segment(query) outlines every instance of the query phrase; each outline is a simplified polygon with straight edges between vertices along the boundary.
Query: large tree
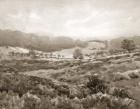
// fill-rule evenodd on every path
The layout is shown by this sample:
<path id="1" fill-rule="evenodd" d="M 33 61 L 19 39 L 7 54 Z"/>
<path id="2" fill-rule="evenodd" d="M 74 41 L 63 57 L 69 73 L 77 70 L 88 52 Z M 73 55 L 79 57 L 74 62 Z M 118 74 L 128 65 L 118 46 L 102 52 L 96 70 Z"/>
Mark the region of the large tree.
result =
<path id="1" fill-rule="evenodd" d="M 73 57 L 75 59 L 83 59 L 83 55 L 81 49 L 78 48 L 74 50 Z"/>
<path id="2" fill-rule="evenodd" d="M 135 50 L 135 44 L 133 40 L 125 39 L 121 42 L 121 47 L 126 50 L 130 53 L 131 51 Z"/>

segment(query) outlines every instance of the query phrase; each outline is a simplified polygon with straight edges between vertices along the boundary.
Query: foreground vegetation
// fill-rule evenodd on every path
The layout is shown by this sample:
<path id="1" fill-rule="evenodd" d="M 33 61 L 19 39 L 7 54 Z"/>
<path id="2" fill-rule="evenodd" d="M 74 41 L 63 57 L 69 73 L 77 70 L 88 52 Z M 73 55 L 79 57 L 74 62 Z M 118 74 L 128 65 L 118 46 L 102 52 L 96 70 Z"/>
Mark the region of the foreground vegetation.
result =
<path id="1" fill-rule="evenodd" d="M 140 76 L 140 70 L 139 53 L 131 55 L 127 54 L 127 55 L 112 56 L 105 58 L 101 58 L 94 60 L 73 60 L 53 61 L 31 60 L 19 60 L 1 61 L 0 78 L 0 108 L 11 109 L 139 109 L 140 98 L 139 94 L 140 90 L 140 82 L 139 84 Z"/>

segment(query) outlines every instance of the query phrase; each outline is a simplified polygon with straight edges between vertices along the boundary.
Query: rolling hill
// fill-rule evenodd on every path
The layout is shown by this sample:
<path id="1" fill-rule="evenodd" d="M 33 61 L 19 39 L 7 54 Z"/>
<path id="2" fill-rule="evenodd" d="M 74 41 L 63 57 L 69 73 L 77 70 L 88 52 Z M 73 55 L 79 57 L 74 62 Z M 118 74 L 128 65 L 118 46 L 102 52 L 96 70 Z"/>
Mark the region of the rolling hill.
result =
<path id="1" fill-rule="evenodd" d="M 78 40 L 76 40 L 76 41 L 69 37 L 61 36 L 57 37 L 47 36 L 39 36 L 35 34 L 21 32 L 21 31 L 2 30 L 0 30 L 0 46 L 6 46 L 19 47 L 31 49 L 35 49 L 37 50 L 49 52 L 54 51 L 58 51 L 64 49 L 72 48 L 76 46 L 75 45 L 81 46 L 85 46 L 86 43 L 82 41 Z"/>
<path id="2" fill-rule="evenodd" d="M 114 49 L 120 49 L 121 47 L 121 41 L 124 39 L 129 39 L 134 41 L 137 46 L 140 46 L 140 36 L 135 36 L 131 37 L 121 37 L 113 39 L 110 41 L 110 44 L 109 48 Z"/>

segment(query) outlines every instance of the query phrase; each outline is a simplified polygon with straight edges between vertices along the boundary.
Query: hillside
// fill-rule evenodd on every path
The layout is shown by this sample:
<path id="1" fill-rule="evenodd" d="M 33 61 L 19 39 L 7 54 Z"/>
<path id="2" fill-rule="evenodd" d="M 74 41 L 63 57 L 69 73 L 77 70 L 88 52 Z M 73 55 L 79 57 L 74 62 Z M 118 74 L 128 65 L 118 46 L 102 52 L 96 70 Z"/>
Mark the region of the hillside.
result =
<path id="1" fill-rule="evenodd" d="M 108 47 L 117 49 L 121 48 L 121 41 L 124 39 L 130 39 L 134 41 L 137 46 L 140 46 L 140 36 L 135 36 L 131 37 L 121 37 L 113 39 L 110 41 L 110 46 Z"/>
<path id="2" fill-rule="evenodd" d="M 63 36 L 58 37 L 46 36 L 39 36 L 35 34 L 21 32 L 21 31 L 2 30 L 0 30 L 0 46 L 7 46 L 20 47 L 24 48 L 35 49 L 37 50 L 50 52 L 51 51 L 58 51 L 64 49 L 72 48 L 76 45 L 81 46 L 85 46 L 85 42 L 83 42 L 79 40 L 76 41 L 71 38 Z"/>
<path id="3" fill-rule="evenodd" d="M 133 53 L 129 54 L 125 54 L 113 55 L 109 57 L 99 58 L 92 60 L 61 60 L 57 61 L 39 60 L 9 60 L 0 62 L 1 69 L 0 70 L 0 83 L 1 109 L 5 108 L 6 109 L 106 109 L 140 109 L 140 94 L 139 96 L 140 88 L 140 57 L 139 59 L 140 53 Z"/>

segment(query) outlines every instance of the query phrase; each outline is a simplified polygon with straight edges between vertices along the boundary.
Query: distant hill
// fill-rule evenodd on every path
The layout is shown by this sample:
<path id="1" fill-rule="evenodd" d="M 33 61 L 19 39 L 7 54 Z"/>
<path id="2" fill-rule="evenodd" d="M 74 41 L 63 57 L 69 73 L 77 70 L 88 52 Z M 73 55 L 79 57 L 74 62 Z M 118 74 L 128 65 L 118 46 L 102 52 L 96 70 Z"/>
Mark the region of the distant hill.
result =
<path id="1" fill-rule="evenodd" d="M 134 36 L 132 37 L 121 37 L 113 39 L 110 41 L 109 48 L 114 49 L 120 49 L 121 47 L 121 41 L 125 39 L 130 39 L 134 41 L 137 46 L 140 46 L 140 36 Z"/>
<path id="2" fill-rule="evenodd" d="M 23 33 L 25 32 L 18 31 L 4 30 L 0 30 L 0 46 L 8 46 L 19 47 L 31 49 L 35 49 L 37 50 L 50 52 L 53 51 L 58 51 L 64 49 L 72 48 L 78 45 L 79 46 L 85 46 L 86 43 L 81 41 L 80 40 L 76 41 L 69 37 L 65 37 L 63 36 L 59 37 L 43 36 L 39 36 L 35 34 Z"/>

